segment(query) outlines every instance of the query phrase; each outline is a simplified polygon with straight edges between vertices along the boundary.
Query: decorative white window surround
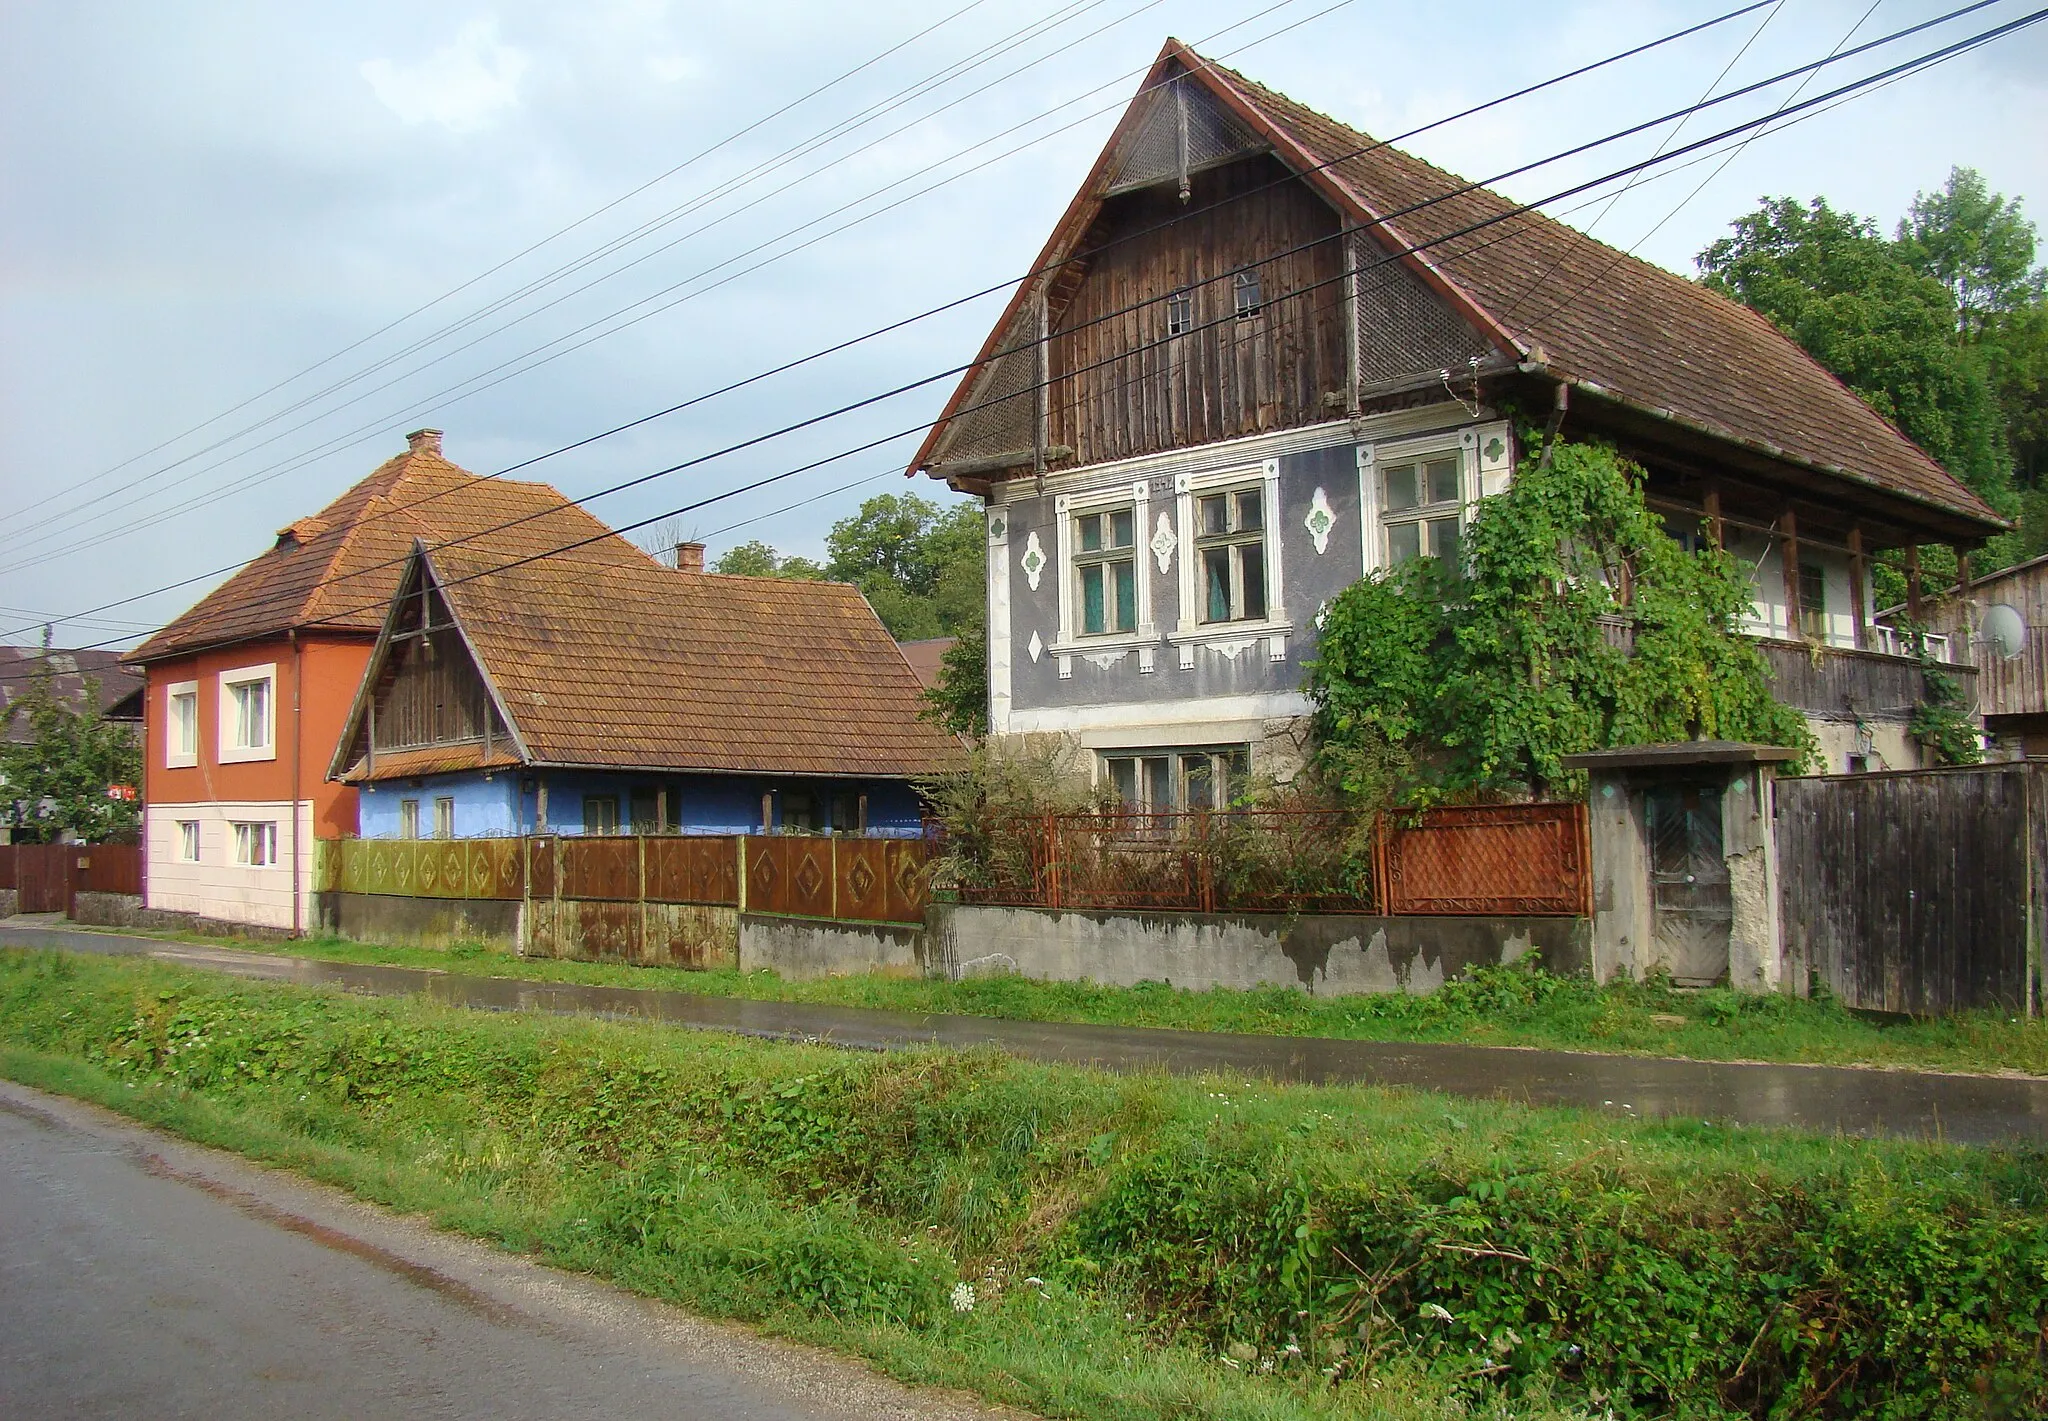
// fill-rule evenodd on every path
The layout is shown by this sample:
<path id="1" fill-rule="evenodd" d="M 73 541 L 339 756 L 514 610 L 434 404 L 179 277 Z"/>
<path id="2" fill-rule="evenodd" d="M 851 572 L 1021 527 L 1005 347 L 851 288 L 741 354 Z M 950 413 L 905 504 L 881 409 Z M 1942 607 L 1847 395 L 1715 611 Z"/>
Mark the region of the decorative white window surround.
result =
<path id="1" fill-rule="evenodd" d="M 1091 655 L 1157 643 L 1160 635 L 1154 622 L 1151 589 L 1144 548 L 1135 545 L 1150 525 L 1150 487 L 1147 482 L 1121 483 L 1055 497 L 1056 546 L 1054 559 L 1059 623 L 1057 634 L 1048 649 L 1060 656 L 1060 676 L 1071 677 L 1071 655 Z M 1126 507 L 1133 507 L 1136 609 L 1136 626 L 1134 631 L 1089 635 L 1080 633 L 1073 564 L 1073 525 L 1077 516 Z"/>
<path id="2" fill-rule="evenodd" d="M 1381 513 L 1380 467 L 1454 454 L 1459 458 L 1460 526 L 1468 526 L 1479 498 L 1505 490 L 1512 465 L 1511 441 L 1505 425 L 1463 429 L 1360 446 L 1358 455 L 1361 530 L 1366 572 L 1381 570 L 1391 565 Z"/>
<path id="3" fill-rule="evenodd" d="M 274 760 L 276 756 L 277 685 L 275 662 L 230 670 L 219 674 L 217 704 L 218 760 L 221 764 Z M 243 745 L 237 743 L 238 718 L 235 688 L 261 682 L 264 686 L 264 713 L 260 744 Z"/>
<path id="4" fill-rule="evenodd" d="M 193 680 L 169 684 L 166 688 L 165 768 L 195 767 L 198 763 L 199 720 L 198 681 Z"/>
<path id="5" fill-rule="evenodd" d="M 1271 457 L 1259 463 L 1176 475 L 1174 484 L 1179 541 L 1183 551 L 1179 566 L 1180 620 L 1166 639 L 1178 645 L 1241 641 L 1276 634 L 1283 637 L 1292 630 L 1283 601 L 1283 538 L 1274 534 L 1279 524 L 1279 460 Z M 1261 519 L 1267 531 L 1265 547 L 1266 616 L 1257 620 L 1203 623 L 1194 615 L 1200 604 L 1200 560 L 1185 551 L 1195 547 L 1196 502 L 1200 495 L 1211 490 L 1253 483 L 1261 484 L 1264 513 Z M 1182 665 L 1190 668 L 1192 662 L 1184 653 Z"/>

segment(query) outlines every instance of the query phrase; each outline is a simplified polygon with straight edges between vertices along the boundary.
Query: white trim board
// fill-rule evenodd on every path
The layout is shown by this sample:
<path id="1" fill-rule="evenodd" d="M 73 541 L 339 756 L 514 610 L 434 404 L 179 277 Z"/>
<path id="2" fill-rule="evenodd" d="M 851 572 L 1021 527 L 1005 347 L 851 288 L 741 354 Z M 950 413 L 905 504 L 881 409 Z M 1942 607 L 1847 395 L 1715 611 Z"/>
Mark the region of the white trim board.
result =
<path id="1" fill-rule="evenodd" d="M 1260 737 L 1266 720 L 1292 720 L 1312 713 L 1312 704 L 1300 692 L 1271 692 L 1168 701 L 1012 709 L 1006 729 L 1009 734 L 1061 733 L 1077 737 L 1082 746 L 1114 748 L 1125 745 L 1211 742 Z M 1162 738 L 1150 741 L 1136 738 L 1153 731 Z"/>

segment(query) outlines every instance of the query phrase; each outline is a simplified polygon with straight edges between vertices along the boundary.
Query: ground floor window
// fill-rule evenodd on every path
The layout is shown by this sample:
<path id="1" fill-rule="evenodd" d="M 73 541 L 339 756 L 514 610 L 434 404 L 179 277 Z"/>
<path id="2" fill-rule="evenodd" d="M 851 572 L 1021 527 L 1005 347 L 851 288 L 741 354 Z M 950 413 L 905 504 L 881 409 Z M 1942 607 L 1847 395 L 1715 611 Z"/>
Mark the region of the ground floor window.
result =
<path id="1" fill-rule="evenodd" d="M 269 866 L 277 863 L 276 825 L 274 821 L 237 821 L 232 824 L 234 843 L 235 863 L 242 866 Z"/>
<path id="2" fill-rule="evenodd" d="M 1227 807 L 1243 797 L 1248 787 L 1248 748 L 1235 746 L 1110 751 L 1101 753 L 1102 774 L 1124 807 L 1154 813 Z"/>
<path id="3" fill-rule="evenodd" d="M 594 835 L 608 835 L 618 833 L 620 828 L 619 801 L 616 795 L 586 795 L 583 802 L 583 833 Z"/>
<path id="4" fill-rule="evenodd" d="M 198 821 L 176 821 L 178 857 L 180 861 L 194 863 L 198 862 L 200 857 L 200 826 Z"/>
<path id="5" fill-rule="evenodd" d="M 453 797 L 444 796 L 435 798 L 434 805 L 433 835 L 438 839 L 449 839 L 454 837 L 454 817 L 455 801 Z"/>

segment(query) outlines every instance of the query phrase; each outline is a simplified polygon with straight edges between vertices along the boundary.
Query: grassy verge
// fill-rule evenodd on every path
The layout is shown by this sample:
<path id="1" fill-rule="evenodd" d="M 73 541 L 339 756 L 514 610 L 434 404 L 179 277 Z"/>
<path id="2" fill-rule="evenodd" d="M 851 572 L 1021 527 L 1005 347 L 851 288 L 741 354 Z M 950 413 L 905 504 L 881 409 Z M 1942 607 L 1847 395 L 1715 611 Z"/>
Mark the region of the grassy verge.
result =
<path id="1" fill-rule="evenodd" d="M 393 964 L 528 979 L 664 988 L 706 995 L 1047 1021 L 1391 1041 L 1443 1041 L 1719 1060 L 1754 1060 L 2048 1075 L 2048 1022 L 1980 1011 L 1925 1022 L 1858 1015 L 1831 1001 L 1740 994 L 1727 990 L 1677 991 L 1659 983 L 1595 983 L 1522 970 L 1491 970 L 1449 984 L 1431 996 L 1314 997 L 1293 989 L 1187 991 L 1160 984 L 1126 988 L 996 977 L 954 982 L 861 975 L 795 983 L 776 976 L 527 958 L 473 944 L 439 951 L 315 939 L 283 944 L 237 942 L 234 946 L 349 962 Z"/>
<path id="2" fill-rule="evenodd" d="M 2034 1155 L 1651 1123 L 1377 1091 L 1108 1076 L 981 1055 L 845 1053 L 642 1027 L 479 1013 L 249 983 L 137 961 L 0 952 L 0 1071 L 325 1179 L 457 1229 L 705 1311 L 858 1352 L 906 1380 L 957 1385 L 1054 1416 L 1258 1418 L 1516 1416 L 2032 1416 L 2048 1412 L 2048 1168 Z"/>

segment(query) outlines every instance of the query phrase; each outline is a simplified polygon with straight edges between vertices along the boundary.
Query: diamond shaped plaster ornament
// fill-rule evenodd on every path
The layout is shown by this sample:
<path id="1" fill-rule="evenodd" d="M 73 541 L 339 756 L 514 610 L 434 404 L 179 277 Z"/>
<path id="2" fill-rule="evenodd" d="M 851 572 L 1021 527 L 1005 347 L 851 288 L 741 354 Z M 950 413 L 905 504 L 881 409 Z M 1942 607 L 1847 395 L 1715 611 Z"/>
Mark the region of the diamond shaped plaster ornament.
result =
<path id="1" fill-rule="evenodd" d="M 1316 552 L 1320 555 L 1326 552 L 1329 538 L 1336 521 L 1324 489 L 1319 487 L 1314 490 L 1309 510 L 1304 519 L 1304 525 L 1310 533 Z"/>
<path id="2" fill-rule="evenodd" d="M 1020 560 L 1020 565 L 1025 573 L 1030 590 L 1036 591 L 1039 587 L 1041 576 L 1047 561 L 1036 531 L 1032 531 L 1027 538 L 1026 549 Z"/>
<path id="3" fill-rule="evenodd" d="M 1149 544 L 1159 571 L 1163 575 L 1169 571 L 1173 553 L 1177 545 L 1178 539 L 1168 514 L 1162 512 L 1158 518 L 1155 532 Z"/>
<path id="4" fill-rule="evenodd" d="M 1044 645 L 1038 631 L 1034 629 L 1027 645 L 1027 649 L 1033 662 L 1037 662 L 1043 653 Z"/>

